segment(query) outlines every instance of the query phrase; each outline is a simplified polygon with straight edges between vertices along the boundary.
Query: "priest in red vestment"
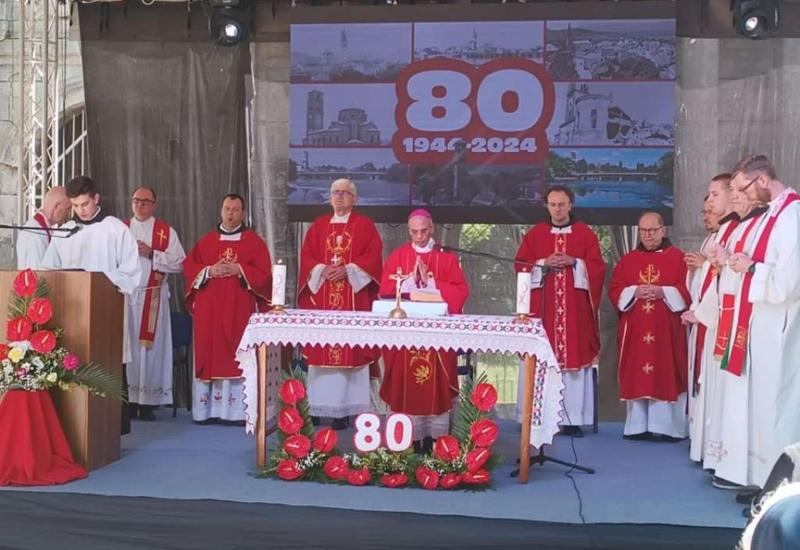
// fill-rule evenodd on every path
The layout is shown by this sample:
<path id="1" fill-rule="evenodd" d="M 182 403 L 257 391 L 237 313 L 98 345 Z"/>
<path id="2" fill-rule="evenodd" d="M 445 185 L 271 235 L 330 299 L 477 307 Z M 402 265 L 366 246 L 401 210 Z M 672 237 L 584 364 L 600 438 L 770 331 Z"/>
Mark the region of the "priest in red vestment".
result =
<path id="1" fill-rule="evenodd" d="M 243 391 L 242 373 L 234 356 L 251 313 L 266 310 L 271 290 L 271 264 L 269 251 L 264 241 L 244 224 L 246 214 L 244 198 L 231 193 L 224 198 L 221 213 L 221 222 L 216 229 L 206 234 L 191 250 L 183 263 L 186 305 L 193 318 L 195 376 L 192 413 L 195 421 L 204 423 L 218 419 L 235 423 L 244 422 Z"/>
<path id="2" fill-rule="evenodd" d="M 545 196 L 550 220 L 536 225 L 525 234 L 516 256 L 516 270 L 531 272 L 531 314 L 542 319 L 562 371 L 564 386 L 564 413 L 562 419 L 562 434 L 583 436 L 580 426 L 593 423 L 595 404 L 591 369 L 600 350 L 599 325 L 599 305 L 604 281 L 605 267 L 597 237 L 588 225 L 576 220 L 570 215 L 575 196 L 567 187 L 555 186 L 548 189 Z"/>
<path id="3" fill-rule="evenodd" d="M 458 394 L 457 359 L 455 352 L 430 349 L 404 349 L 383 349 L 385 369 L 380 395 L 392 411 L 409 415 L 412 419 L 416 451 L 427 452 L 433 448 L 433 439 L 449 433 L 450 413 L 453 407 L 453 400 Z M 404 280 L 401 291 L 410 292 L 415 289 L 437 291 L 446 303 L 449 314 L 460 314 L 469 295 L 469 288 L 458 260 L 454 254 L 437 250 L 433 238 L 434 226 L 430 213 L 422 208 L 411 213 L 408 222 L 408 230 L 412 241 L 395 249 L 385 262 L 380 290 L 381 296 L 395 296 L 396 282 L 388 276 L 399 272 L 412 275 Z"/>
<path id="4" fill-rule="evenodd" d="M 382 263 L 382 241 L 373 222 L 352 210 L 357 201 L 357 188 L 350 179 L 338 179 L 331 184 L 330 201 L 334 213 L 318 217 L 309 228 L 302 245 L 298 287 L 298 308 L 305 309 L 348 311 L 369 311 L 378 292 Z M 307 385 L 311 415 L 318 424 L 318 417 L 334 418 L 334 429 L 344 429 L 350 416 L 371 410 L 370 378 L 368 365 L 378 358 L 379 351 L 338 345 L 321 347 L 304 347 L 304 355 L 309 366 Z"/>
<path id="5" fill-rule="evenodd" d="M 667 238 L 662 217 L 658 213 L 646 212 L 639 219 L 640 244 L 636 249 L 623 256 L 613 271 L 608 297 L 620 314 L 618 330 L 619 359 L 618 374 L 621 399 L 627 402 L 627 414 L 624 434 L 627 439 L 649 439 L 654 437 L 666 441 L 677 441 L 687 436 L 686 399 L 688 371 L 687 362 L 687 334 L 679 316 L 691 301 L 686 285 L 686 269 L 683 252 L 672 245 Z"/>

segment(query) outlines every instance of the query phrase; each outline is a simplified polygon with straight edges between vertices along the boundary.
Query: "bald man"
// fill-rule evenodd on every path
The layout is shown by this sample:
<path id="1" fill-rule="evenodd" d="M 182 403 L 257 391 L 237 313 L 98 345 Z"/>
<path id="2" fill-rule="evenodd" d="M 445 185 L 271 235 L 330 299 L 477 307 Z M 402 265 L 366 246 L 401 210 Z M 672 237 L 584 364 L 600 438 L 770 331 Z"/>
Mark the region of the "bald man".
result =
<path id="1" fill-rule="evenodd" d="M 71 204 L 62 186 L 56 186 L 47 191 L 43 200 L 42 207 L 23 225 L 37 229 L 19 231 L 17 238 L 16 246 L 17 258 L 17 269 L 39 269 L 43 257 L 52 237 L 50 229 L 65 222 L 71 211 Z"/>
<path id="2" fill-rule="evenodd" d="M 686 285 L 686 266 L 683 252 L 672 245 L 667 238 L 663 219 L 657 212 L 644 212 L 638 222 L 640 242 L 636 249 L 622 257 L 613 272 L 608 296 L 619 314 L 618 336 L 619 356 L 618 374 L 621 399 L 626 401 L 627 413 L 624 435 L 627 439 L 652 439 L 671 442 L 678 441 L 687 436 L 686 397 L 688 372 L 687 367 L 687 334 L 679 316 L 692 300 Z"/>

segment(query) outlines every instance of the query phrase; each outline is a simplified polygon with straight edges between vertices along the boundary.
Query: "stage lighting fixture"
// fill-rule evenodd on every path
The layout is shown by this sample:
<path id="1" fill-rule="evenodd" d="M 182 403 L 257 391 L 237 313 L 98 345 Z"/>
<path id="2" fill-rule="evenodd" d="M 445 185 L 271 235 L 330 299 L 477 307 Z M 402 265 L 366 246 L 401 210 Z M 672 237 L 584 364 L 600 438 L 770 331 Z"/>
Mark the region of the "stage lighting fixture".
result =
<path id="1" fill-rule="evenodd" d="M 209 18 L 210 32 L 213 39 L 218 43 L 222 45 L 229 46 L 235 45 L 246 39 L 249 35 L 251 14 L 248 3 L 242 0 L 238 1 L 225 0 L 224 2 L 217 0 L 218 4 L 211 8 L 211 13 Z"/>
<path id="2" fill-rule="evenodd" d="M 779 0 L 732 0 L 731 7 L 733 14 L 733 24 L 737 32 L 753 39 L 760 39 L 767 38 L 771 32 L 776 31 L 779 25 Z"/>

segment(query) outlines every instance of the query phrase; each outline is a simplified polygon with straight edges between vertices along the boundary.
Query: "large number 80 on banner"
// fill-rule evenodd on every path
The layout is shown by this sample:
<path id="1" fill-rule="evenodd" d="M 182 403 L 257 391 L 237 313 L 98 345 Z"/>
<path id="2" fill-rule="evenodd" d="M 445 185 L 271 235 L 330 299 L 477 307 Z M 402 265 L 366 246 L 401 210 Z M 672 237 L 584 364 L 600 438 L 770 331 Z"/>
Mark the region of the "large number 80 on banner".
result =
<path id="1" fill-rule="evenodd" d="M 441 58 L 432 58 L 410 64 L 400 74 L 396 82 L 397 105 L 395 115 L 398 129 L 392 140 L 393 151 L 400 161 L 412 164 L 449 164 L 462 154 L 467 162 L 477 164 L 530 164 L 544 162 L 549 151 L 546 130 L 552 118 L 555 105 L 555 93 L 553 81 L 542 65 L 524 58 L 498 58 L 478 67 L 460 60 Z"/>

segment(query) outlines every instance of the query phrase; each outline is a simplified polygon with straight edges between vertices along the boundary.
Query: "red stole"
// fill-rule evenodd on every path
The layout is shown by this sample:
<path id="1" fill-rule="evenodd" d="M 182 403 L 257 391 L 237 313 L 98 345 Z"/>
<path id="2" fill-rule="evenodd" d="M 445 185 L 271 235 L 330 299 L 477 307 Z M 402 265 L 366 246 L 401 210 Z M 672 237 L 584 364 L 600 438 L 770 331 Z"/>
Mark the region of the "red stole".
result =
<path id="1" fill-rule="evenodd" d="M 51 233 L 50 228 L 44 215 L 40 212 L 36 212 L 33 217 L 33 218 L 45 231 L 47 238 L 48 244 L 51 240 Z"/>
<path id="2" fill-rule="evenodd" d="M 315 309 L 341 311 L 369 311 L 377 294 L 377 284 L 381 270 L 381 240 L 373 223 L 367 218 L 352 211 L 346 223 L 331 223 L 331 214 L 317 218 L 305 238 L 301 252 L 298 305 L 301 309 Z M 303 352 L 309 365 L 340 368 L 359 367 L 370 363 L 379 357 L 379 350 L 352 348 L 348 346 L 335 345 L 322 347 L 305 347 Z M 358 292 L 354 291 L 347 278 L 335 282 L 324 281 L 317 293 L 312 293 L 308 286 L 311 272 L 316 265 L 345 265 L 353 263 L 364 271 L 374 280 Z"/>
<path id="3" fill-rule="evenodd" d="M 707 327 L 701 323 L 697 323 L 695 342 L 695 354 L 693 359 L 694 369 L 694 377 L 693 381 L 694 387 L 694 392 L 696 393 L 701 371 L 702 353 L 707 331 Z M 710 266 L 706 273 L 699 292 L 699 298 L 703 297 L 713 281 L 718 275 L 716 267 Z M 738 221 L 732 220 L 727 226 L 717 243 L 722 246 L 726 245 L 733 231 L 738 225 Z"/>
<path id="4" fill-rule="evenodd" d="M 146 288 L 139 334 L 139 340 L 142 346 L 150 348 L 153 344 L 157 327 L 161 290 L 161 285 L 166 275 L 153 269 L 151 264 L 151 269 Z M 151 247 L 153 251 L 163 252 L 167 249 L 170 239 L 170 227 L 166 222 L 158 218 L 154 218 L 151 240 Z M 124 223 L 130 227 L 130 219 L 126 219 Z"/>
<path id="5" fill-rule="evenodd" d="M 719 360 L 723 359 L 727 349 L 731 334 L 735 309 L 735 294 L 723 294 L 721 300 L 721 307 L 720 316 L 718 324 L 718 334 L 715 342 L 714 357 Z M 741 253 L 746 245 L 747 238 L 752 230 L 758 223 L 760 216 L 754 216 L 748 223 L 739 239 L 734 246 L 734 253 Z"/>
<path id="6" fill-rule="evenodd" d="M 453 398 L 458 395 L 457 356 L 455 352 L 426 349 L 403 349 L 382 349 L 386 369 L 380 391 L 381 397 L 389 406 L 392 411 L 415 415 L 439 415 L 451 409 Z M 399 269 L 404 275 L 413 271 L 418 255 L 425 262 L 451 314 L 461 314 L 469 293 L 469 289 L 455 254 L 434 250 L 428 253 L 419 253 L 408 243 L 393 251 L 384 265 L 380 291 L 381 295 L 395 296 L 395 281 L 388 278 Z"/>
<path id="7" fill-rule="evenodd" d="M 741 376 L 744 367 L 749 331 L 753 308 L 753 304 L 748 298 L 753 276 L 751 272 L 745 272 L 741 289 L 739 314 L 737 320 L 735 334 L 732 344 L 722 362 L 721 368 L 737 376 Z M 764 229 L 757 241 L 751 260 L 756 263 L 764 263 L 769 239 L 779 216 L 791 203 L 800 200 L 800 195 L 792 193 L 784 201 L 775 214 L 768 219 Z"/>

